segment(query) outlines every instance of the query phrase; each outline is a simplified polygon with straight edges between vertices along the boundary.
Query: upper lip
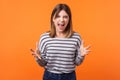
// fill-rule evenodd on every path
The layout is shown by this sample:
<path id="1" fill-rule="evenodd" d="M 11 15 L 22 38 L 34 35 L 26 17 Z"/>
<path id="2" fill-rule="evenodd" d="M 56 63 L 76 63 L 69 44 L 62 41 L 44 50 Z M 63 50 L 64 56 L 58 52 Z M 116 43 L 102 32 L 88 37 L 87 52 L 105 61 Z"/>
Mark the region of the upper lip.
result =
<path id="1" fill-rule="evenodd" d="M 57 23 L 62 25 L 66 23 Z"/>
<path id="2" fill-rule="evenodd" d="M 58 23 L 58 25 L 60 25 L 64 26 L 66 24 L 64 23 Z"/>

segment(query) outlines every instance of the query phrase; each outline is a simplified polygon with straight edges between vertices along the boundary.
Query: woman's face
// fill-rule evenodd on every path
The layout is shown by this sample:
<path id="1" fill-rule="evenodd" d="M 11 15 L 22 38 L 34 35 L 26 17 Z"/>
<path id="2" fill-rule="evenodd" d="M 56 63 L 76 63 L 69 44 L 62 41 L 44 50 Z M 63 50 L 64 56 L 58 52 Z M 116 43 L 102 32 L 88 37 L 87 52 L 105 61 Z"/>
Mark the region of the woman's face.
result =
<path id="1" fill-rule="evenodd" d="M 69 15 L 63 10 L 62 10 L 55 16 L 57 17 L 53 18 L 53 20 L 56 30 L 56 32 L 64 32 L 64 31 L 68 24 L 69 20 Z"/>

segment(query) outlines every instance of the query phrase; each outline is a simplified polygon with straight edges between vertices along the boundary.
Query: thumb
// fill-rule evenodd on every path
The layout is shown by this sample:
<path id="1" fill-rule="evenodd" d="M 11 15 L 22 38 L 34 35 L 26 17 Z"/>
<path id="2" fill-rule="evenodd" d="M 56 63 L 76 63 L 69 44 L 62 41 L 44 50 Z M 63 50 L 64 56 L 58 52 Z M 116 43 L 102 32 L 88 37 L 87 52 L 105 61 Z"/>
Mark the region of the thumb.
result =
<path id="1" fill-rule="evenodd" d="M 84 40 L 81 40 L 81 45 L 85 44 L 84 43 Z"/>
<path id="2" fill-rule="evenodd" d="M 36 50 L 40 49 L 39 48 L 39 45 L 37 41 L 36 43 Z"/>
<path id="3" fill-rule="evenodd" d="M 80 48 L 83 48 L 84 46 L 84 40 L 81 40 L 81 43 Z"/>

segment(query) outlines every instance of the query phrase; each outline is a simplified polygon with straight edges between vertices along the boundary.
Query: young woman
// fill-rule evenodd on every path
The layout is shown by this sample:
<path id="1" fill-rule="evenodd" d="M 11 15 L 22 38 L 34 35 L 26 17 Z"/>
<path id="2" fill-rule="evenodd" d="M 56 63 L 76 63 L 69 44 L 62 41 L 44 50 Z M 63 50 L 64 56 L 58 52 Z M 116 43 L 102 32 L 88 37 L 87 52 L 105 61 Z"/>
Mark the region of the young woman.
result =
<path id="1" fill-rule="evenodd" d="M 36 50 L 32 50 L 31 48 L 32 54 L 34 56 L 37 62 L 40 66 L 44 67 L 45 71 L 44 72 L 43 80 L 76 80 L 76 75 L 75 70 L 76 64 L 77 66 L 79 65 L 83 62 L 84 58 L 88 53 L 89 52 L 88 48 L 91 46 L 85 47 L 83 45 L 83 41 L 81 39 L 80 35 L 72 30 L 72 17 L 70 9 L 66 4 L 58 4 L 53 10 L 52 14 L 51 15 L 51 30 L 48 32 L 46 32 L 41 35 L 39 43 L 36 44 Z"/>

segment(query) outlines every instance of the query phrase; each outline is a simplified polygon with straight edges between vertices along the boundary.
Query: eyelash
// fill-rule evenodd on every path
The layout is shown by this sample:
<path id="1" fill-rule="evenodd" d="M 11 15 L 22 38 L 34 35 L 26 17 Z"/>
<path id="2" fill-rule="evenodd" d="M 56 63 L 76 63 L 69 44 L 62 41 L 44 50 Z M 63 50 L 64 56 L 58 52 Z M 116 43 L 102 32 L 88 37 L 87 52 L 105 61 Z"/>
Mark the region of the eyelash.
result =
<path id="1" fill-rule="evenodd" d="M 59 18 L 61 16 L 56 16 L 56 18 Z M 68 18 L 68 16 L 64 16 L 64 18 Z"/>
<path id="2" fill-rule="evenodd" d="M 64 18 L 68 18 L 68 16 L 64 16 Z"/>

